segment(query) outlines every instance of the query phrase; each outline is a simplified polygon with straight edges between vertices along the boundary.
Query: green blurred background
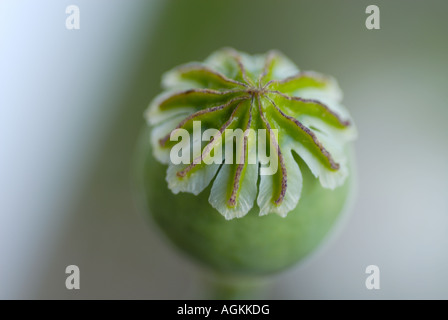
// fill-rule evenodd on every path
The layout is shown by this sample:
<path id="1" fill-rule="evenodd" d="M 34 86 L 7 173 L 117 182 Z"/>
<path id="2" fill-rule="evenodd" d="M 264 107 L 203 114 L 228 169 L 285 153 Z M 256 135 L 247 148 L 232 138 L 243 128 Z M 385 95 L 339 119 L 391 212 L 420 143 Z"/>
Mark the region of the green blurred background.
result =
<path id="1" fill-rule="evenodd" d="M 196 266 L 173 250 L 156 228 L 149 223 L 136 200 L 131 175 L 135 148 L 139 134 L 145 125 L 143 113 L 149 102 L 160 90 L 160 74 L 177 64 L 203 59 L 214 50 L 227 46 L 251 53 L 261 53 L 274 48 L 288 56 L 303 70 L 313 70 L 335 76 L 344 92 L 344 102 L 355 120 L 359 131 L 356 147 L 358 176 L 358 194 L 350 217 L 341 232 L 318 253 L 297 267 L 277 277 L 268 297 L 285 299 L 342 298 L 389 299 L 394 298 L 448 298 L 446 271 L 448 267 L 448 170 L 447 165 L 448 113 L 446 94 L 448 87 L 448 1 L 321 1 L 244 1 L 170 0 L 73 1 L 5 1 L 0 6 L 0 61 L 1 98 L 2 183 L 0 266 L 0 298 L 120 298 L 179 299 L 196 297 L 201 293 Z M 65 31 L 65 6 L 77 4 L 81 12 L 81 30 Z M 81 270 L 81 290 L 68 291 L 65 287 L 65 266 L 77 264 Z M 365 289 L 365 268 L 372 263 L 381 269 L 381 290 Z M 370 3 L 380 7 L 381 30 L 367 30 L 365 9 Z"/>

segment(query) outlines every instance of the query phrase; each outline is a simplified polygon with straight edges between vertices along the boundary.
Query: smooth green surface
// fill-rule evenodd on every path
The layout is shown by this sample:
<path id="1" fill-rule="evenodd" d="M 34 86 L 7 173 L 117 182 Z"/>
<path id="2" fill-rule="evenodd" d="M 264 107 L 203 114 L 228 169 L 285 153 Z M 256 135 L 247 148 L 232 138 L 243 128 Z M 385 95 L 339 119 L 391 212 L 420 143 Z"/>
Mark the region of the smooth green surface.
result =
<path id="1" fill-rule="evenodd" d="M 302 171 L 304 181 L 301 199 L 297 207 L 284 218 L 274 214 L 259 217 L 256 205 L 245 217 L 227 221 L 219 212 L 212 208 L 208 201 L 210 186 L 197 196 L 186 193 L 173 194 L 168 188 L 165 180 L 166 166 L 159 163 L 153 158 L 149 141 L 149 132 L 145 131 L 140 149 L 144 158 L 143 185 L 149 213 L 167 236 L 176 246 L 199 262 L 217 272 L 234 275 L 262 275 L 276 272 L 286 268 L 301 260 L 317 247 L 332 228 L 342 211 L 350 190 L 351 179 L 347 179 L 344 185 L 334 190 L 324 189 L 299 157 L 296 157 Z"/>

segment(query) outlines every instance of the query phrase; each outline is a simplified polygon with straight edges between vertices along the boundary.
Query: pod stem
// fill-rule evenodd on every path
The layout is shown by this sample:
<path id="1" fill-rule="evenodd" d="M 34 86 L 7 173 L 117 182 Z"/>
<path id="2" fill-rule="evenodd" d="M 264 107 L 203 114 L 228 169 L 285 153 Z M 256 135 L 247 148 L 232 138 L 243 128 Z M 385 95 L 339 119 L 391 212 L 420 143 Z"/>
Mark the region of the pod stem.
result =
<path id="1" fill-rule="evenodd" d="M 239 300 L 266 299 L 267 297 L 268 289 L 271 283 L 270 279 L 266 277 L 257 277 L 239 276 L 222 274 L 204 275 L 205 293 L 205 299 L 222 300 Z"/>

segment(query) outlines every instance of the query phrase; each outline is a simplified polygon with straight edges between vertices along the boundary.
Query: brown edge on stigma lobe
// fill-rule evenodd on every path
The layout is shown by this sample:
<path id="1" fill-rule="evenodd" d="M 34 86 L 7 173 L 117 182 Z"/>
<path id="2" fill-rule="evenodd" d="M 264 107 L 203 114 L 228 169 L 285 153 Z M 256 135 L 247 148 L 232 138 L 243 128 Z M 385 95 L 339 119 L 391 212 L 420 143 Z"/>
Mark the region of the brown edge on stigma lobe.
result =
<path id="1" fill-rule="evenodd" d="M 277 94 L 282 97 L 288 100 L 297 101 L 307 103 L 313 103 L 318 105 L 325 109 L 328 112 L 337 119 L 337 120 L 342 126 L 346 127 L 350 126 L 351 122 L 348 120 L 342 120 L 338 114 L 333 111 L 325 104 L 317 100 L 300 98 L 300 97 L 289 96 L 279 91 L 269 91 L 269 93 L 272 93 Z"/>
<path id="2" fill-rule="evenodd" d="M 172 130 L 164 137 L 160 139 L 159 140 L 159 146 L 164 147 L 169 139 L 170 139 L 171 134 L 182 127 L 189 121 L 199 116 L 221 110 L 233 104 L 235 101 L 248 99 L 251 97 L 247 96 L 240 96 L 242 97 L 237 97 L 222 105 L 209 108 L 198 111 L 190 115 L 183 120 Z"/>
<path id="3" fill-rule="evenodd" d="M 180 178 L 181 178 L 185 177 L 187 173 L 193 169 L 197 164 L 201 163 L 202 160 L 205 156 L 206 155 L 211 152 L 211 146 L 213 142 L 216 139 L 213 136 L 209 143 L 205 146 L 203 151 L 200 156 L 194 159 L 192 163 L 190 163 L 187 167 L 180 171 L 175 174 Z M 231 123 L 235 117 L 236 111 L 238 110 L 240 106 L 245 100 L 242 100 L 233 111 L 230 117 L 227 121 L 219 130 L 219 136 L 221 136 L 224 131 Z"/>
<path id="4" fill-rule="evenodd" d="M 341 167 L 340 166 L 339 164 L 335 162 L 330 153 L 329 153 L 318 139 L 316 135 L 309 129 L 296 119 L 290 116 L 285 114 L 270 98 L 267 98 L 272 104 L 275 108 L 282 116 L 290 121 L 291 121 L 303 131 L 310 136 L 315 144 L 319 149 L 322 154 L 326 157 L 332 169 L 337 170 Z"/>
<path id="5" fill-rule="evenodd" d="M 246 70 L 241 60 L 241 55 L 236 51 L 232 49 L 228 49 L 227 51 L 230 56 L 235 60 L 242 74 L 243 79 L 244 79 L 249 86 L 253 85 L 252 81 L 248 78 Z"/>
<path id="6" fill-rule="evenodd" d="M 258 106 L 260 115 L 264 123 L 269 131 L 271 140 L 272 140 L 275 147 L 276 148 L 279 161 L 282 173 L 281 191 L 279 197 L 273 202 L 277 205 L 281 204 L 285 196 L 287 187 L 287 174 L 286 167 L 284 161 L 284 159 L 277 141 L 276 140 L 274 135 L 273 134 L 269 123 L 265 117 L 263 111 L 262 113 L 261 104 L 261 100 L 259 96 L 258 99 Z"/>
<path id="7" fill-rule="evenodd" d="M 283 79 L 277 80 L 270 80 L 270 81 L 266 83 L 265 87 L 275 83 L 278 84 L 285 84 L 288 82 L 302 78 L 307 77 L 312 78 L 312 79 L 320 82 L 324 85 L 328 83 L 330 80 L 330 78 L 313 71 L 299 71 L 299 72 Z"/>
<path id="8" fill-rule="evenodd" d="M 162 101 L 158 103 L 158 109 L 163 110 L 164 105 L 165 105 L 171 101 L 169 100 L 171 100 L 184 95 L 187 96 L 194 93 L 201 93 L 219 96 L 222 96 L 233 93 L 245 92 L 247 90 L 243 89 L 231 90 L 220 91 L 212 89 L 196 88 L 192 88 L 194 89 L 190 89 L 179 91 L 177 91 L 172 93 L 168 96 L 164 97 Z"/>
<path id="9" fill-rule="evenodd" d="M 248 123 L 244 132 L 243 144 L 242 161 L 238 164 L 233 183 L 233 187 L 231 195 L 228 201 L 228 203 L 230 207 L 234 207 L 236 205 L 236 201 L 237 191 L 239 190 L 242 171 L 246 163 L 247 144 L 248 136 L 247 138 L 248 133 L 248 129 L 250 128 L 252 120 L 252 102 L 251 105 L 249 109 L 249 118 Z"/>
<path id="10" fill-rule="evenodd" d="M 263 71 L 260 75 L 258 80 L 259 84 L 260 88 L 261 86 L 262 80 L 267 76 L 268 72 L 269 69 L 274 61 L 274 59 L 278 54 L 278 52 L 274 50 L 270 50 L 267 54 L 267 57 L 266 57 L 263 69 Z M 264 90 L 267 84 L 261 88 L 263 89 Z M 270 80 L 268 83 L 271 82 Z"/>
<path id="11" fill-rule="evenodd" d="M 218 77 L 222 80 L 226 82 L 245 87 L 248 88 L 247 84 L 231 79 L 227 77 L 221 73 L 214 70 L 208 67 L 198 63 L 199 64 L 196 64 L 184 65 L 177 68 L 178 72 L 201 71 L 206 71 Z"/>

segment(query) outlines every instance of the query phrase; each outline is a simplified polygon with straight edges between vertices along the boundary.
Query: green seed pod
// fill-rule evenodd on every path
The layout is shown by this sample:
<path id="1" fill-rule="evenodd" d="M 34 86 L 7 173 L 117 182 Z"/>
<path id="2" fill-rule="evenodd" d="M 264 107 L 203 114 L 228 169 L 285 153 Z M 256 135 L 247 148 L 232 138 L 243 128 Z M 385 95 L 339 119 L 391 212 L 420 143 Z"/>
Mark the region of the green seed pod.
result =
<path id="1" fill-rule="evenodd" d="M 202 63 L 191 63 L 177 67 L 164 75 L 162 83 L 165 90 L 150 103 L 146 116 L 151 129 L 144 134 L 140 155 L 144 161 L 141 174 L 148 210 L 162 230 L 175 245 L 213 271 L 234 276 L 255 276 L 273 273 L 293 265 L 315 249 L 329 232 L 341 214 L 352 189 L 352 165 L 350 142 L 356 138 L 356 129 L 347 111 L 341 104 L 342 95 L 335 79 L 312 72 L 303 72 L 279 52 L 271 51 L 266 54 L 250 56 L 232 49 L 223 49 L 214 53 Z"/>

